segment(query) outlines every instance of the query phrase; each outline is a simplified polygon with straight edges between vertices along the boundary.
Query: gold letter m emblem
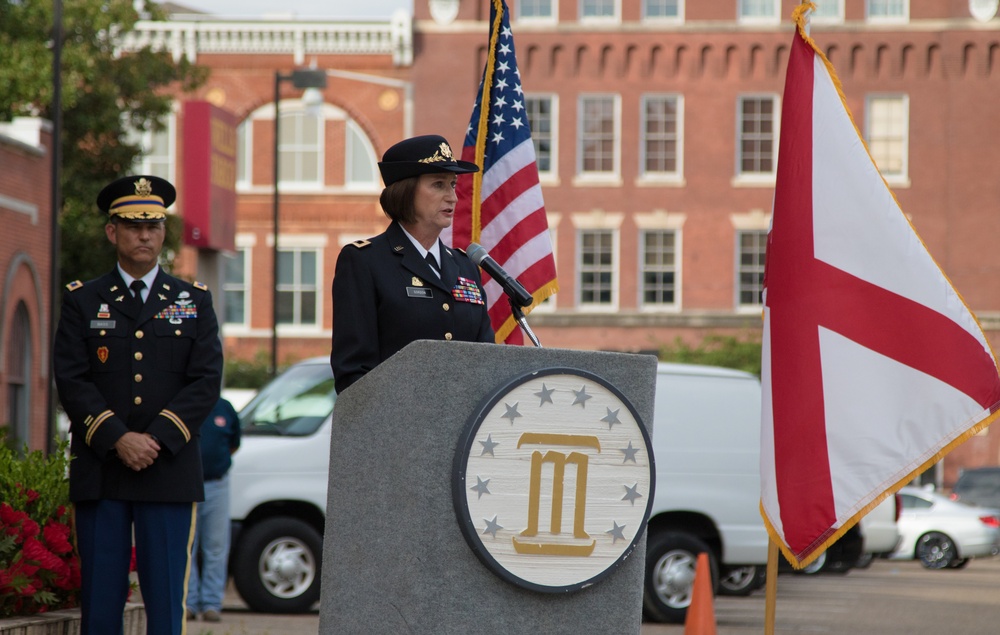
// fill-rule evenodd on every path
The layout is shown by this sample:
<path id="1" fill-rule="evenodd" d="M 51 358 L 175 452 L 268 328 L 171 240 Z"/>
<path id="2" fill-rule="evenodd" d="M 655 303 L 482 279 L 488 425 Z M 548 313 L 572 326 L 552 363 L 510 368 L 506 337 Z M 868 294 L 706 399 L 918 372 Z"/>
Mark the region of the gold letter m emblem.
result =
<path id="1" fill-rule="evenodd" d="M 564 453 L 551 450 L 543 452 L 537 450 L 532 453 L 529 490 L 530 494 L 528 509 L 528 527 L 512 539 L 516 553 L 524 554 L 578 556 L 589 556 L 597 543 L 585 532 L 584 525 L 586 509 L 587 479 L 589 457 L 581 452 Z M 592 436 L 553 434 L 525 433 L 519 438 L 518 447 L 526 444 L 539 445 L 554 445 L 593 448 L 600 452 L 599 438 Z M 538 540 L 539 513 L 541 498 L 543 464 L 553 464 L 551 516 L 549 533 L 557 538 L 556 542 Z M 561 538 L 565 471 L 568 463 L 576 466 L 576 488 L 574 502 L 573 538 Z M 536 538 L 529 541 L 522 538 Z"/>

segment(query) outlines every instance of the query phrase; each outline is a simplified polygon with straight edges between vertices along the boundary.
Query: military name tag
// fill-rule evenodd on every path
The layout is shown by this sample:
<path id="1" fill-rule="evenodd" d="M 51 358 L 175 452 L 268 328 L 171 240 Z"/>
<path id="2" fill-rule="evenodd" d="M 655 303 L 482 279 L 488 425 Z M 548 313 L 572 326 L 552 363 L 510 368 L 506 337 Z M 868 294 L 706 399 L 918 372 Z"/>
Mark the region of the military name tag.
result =
<path id="1" fill-rule="evenodd" d="M 407 287 L 406 289 L 408 297 L 419 298 L 433 298 L 431 289 L 427 288 Z"/>
<path id="2" fill-rule="evenodd" d="M 116 322 L 115 320 L 90 320 L 90 329 L 111 329 L 115 328 Z"/>

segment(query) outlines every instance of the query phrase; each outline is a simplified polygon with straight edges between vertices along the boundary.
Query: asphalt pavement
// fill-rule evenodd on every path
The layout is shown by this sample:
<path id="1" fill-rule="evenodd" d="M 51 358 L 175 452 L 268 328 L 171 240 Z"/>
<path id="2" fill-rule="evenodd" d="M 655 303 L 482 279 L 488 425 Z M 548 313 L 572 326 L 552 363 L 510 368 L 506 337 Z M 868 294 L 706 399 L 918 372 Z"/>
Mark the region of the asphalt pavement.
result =
<path id="1" fill-rule="evenodd" d="M 845 575 L 805 575 L 783 574 L 779 577 L 776 610 L 776 635 L 808 634 L 899 635 L 939 635 L 943 633 L 995 633 L 1000 622 L 1000 557 L 972 560 L 965 569 L 928 571 L 914 561 L 875 561 L 869 569 L 851 571 Z M 225 600 L 222 623 L 189 622 L 188 635 L 319 635 L 319 609 L 303 615 L 270 615 L 250 612 L 230 584 Z M 714 607 L 718 635 L 763 635 L 765 594 L 763 589 L 746 598 L 716 597 Z M 684 625 L 643 623 L 640 635 L 684 635 Z"/>

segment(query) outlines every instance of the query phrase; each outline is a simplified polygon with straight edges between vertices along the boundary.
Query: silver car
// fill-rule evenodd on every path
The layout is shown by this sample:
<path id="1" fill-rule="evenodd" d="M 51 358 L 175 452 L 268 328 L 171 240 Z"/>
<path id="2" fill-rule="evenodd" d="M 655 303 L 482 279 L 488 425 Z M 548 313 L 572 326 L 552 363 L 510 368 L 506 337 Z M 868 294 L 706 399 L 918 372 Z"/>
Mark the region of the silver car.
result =
<path id="1" fill-rule="evenodd" d="M 927 569 L 962 568 L 971 558 L 994 555 L 1000 551 L 1000 510 L 969 505 L 953 501 L 931 490 L 905 486 L 899 492 L 902 505 L 898 526 L 902 537 L 898 549 L 890 556 L 894 559 L 918 559 Z"/>

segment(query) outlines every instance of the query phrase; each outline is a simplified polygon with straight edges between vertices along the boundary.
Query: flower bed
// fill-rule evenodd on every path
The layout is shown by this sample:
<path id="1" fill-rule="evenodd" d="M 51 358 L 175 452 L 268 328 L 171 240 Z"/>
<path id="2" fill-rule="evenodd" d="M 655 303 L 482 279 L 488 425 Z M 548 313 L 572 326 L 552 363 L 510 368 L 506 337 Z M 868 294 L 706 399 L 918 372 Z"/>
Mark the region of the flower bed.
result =
<path id="1" fill-rule="evenodd" d="M 80 609 L 65 609 L 29 616 L 16 617 L 0 619 L 0 635 L 62 635 L 80 632 Z M 129 604 L 125 606 L 124 621 L 124 635 L 146 635 L 146 618 L 143 604 Z"/>
<path id="2" fill-rule="evenodd" d="M 79 560 L 70 542 L 72 518 L 69 508 L 66 445 L 62 443 L 55 452 L 45 456 L 41 451 L 27 452 L 21 457 L 5 443 L 4 434 L 0 431 L 0 544 L 0 618 L 30 615 L 79 606 L 80 573 Z"/>

